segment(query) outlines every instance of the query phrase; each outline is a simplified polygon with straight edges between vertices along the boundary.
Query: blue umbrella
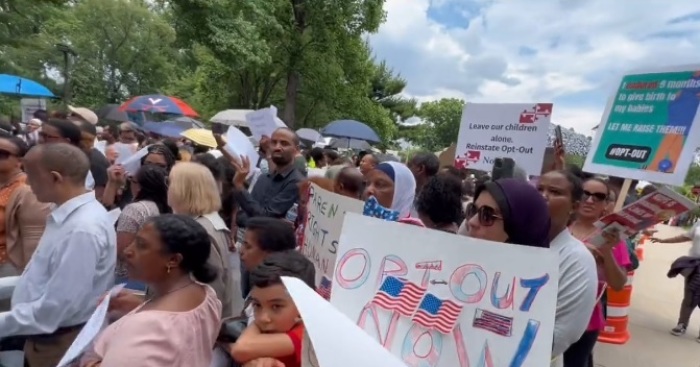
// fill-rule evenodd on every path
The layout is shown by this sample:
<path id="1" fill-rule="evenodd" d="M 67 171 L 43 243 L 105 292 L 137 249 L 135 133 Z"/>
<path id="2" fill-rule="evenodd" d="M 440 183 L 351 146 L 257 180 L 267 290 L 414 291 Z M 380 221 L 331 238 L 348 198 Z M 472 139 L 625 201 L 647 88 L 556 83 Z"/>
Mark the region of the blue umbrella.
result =
<path id="1" fill-rule="evenodd" d="M 338 120 L 330 123 L 319 132 L 324 136 L 362 140 L 372 143 L 379 143 L 381 140 L 375 131 L 364 123 L 353 120 Z"/>
<path id="2" fill-rule="evenodd" d="M 143 129 L 148 132 L 152 133 L 166 137 L 176 138 L 180 138 L 180 133 L 181 133 L 188 129 L 183 127 L 174 122 L 168 121 L 163 122 L 148 122 L 143 125 Z"/>
<path id="3" fill-rule="evenodd" d="M 33 97 L 56 98 L 56 96 L 46 87 L 32 80 L 13 75 L 5 74 L 0 74 L 0 94 L 22 97 Z"/>

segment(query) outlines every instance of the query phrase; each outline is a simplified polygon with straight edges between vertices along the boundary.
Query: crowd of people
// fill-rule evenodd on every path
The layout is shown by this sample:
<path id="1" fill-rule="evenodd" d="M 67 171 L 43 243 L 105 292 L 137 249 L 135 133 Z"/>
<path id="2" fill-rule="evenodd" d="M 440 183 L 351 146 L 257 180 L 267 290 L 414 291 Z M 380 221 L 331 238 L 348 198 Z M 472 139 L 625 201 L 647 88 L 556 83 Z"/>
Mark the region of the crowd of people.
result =
<path id="1" fill-rule="evenodd" d="M 564 146 L 566 146 L 567 152 L 569 154 L 585 157 L 588 153 L 591 145 L 591 137 L 578 133 L 571 128 L 561 128 Z M 553 146 L 556 139 L 556 132 L 555 134 L 556 124 L 550 124 L 548 130 L 548 145 Z"/>
<path id="2" fill-rule="evenodd" d="M 470 237 L 523 246 L 554 248 L 559 254 L 559 282 L 551 364 L 568 367 L 593 366 L 592 350 L 605 322 L 605 288 L 621 290 L 633 265 L 628 245 L 615 233 L 605 233 L 606 244 L 596 247 L 586 243 L 597 230 L 592 224 L 613 209 L 620 182 L 584 174 L 576 167 L 564 167 L 563 156 L 558 156 L 553 167 L 533 185 L 524 178 L 502 178 L 477 182 L 465 193 L 466 172 L 441 166 L 436 155 L 428 152 L 415 154 L 405 163 L 384 160 L 369 151 L 346 158 L 333 149 L 314 148 L 304 152 L 295 132 L 281 127 L 260 141 L 260 162 L 230 156 L 220 135 L 215 137 L 219 146 L 213 150 L 185 140 L 140 135 L 130 123 L 106 127 L 99 134 L 92 116 L 84 109 L 71 108 L 71 113 L 39 114 L 20 137 L 7 133 L 0 135 L 0 213 L 4 216 L 0 246 L 0 276 L 21 276 L 10 303 L 0 306 L 0 349 L 21 348 L 30 367 L 55 367 L 102 298 L 114 285 L 126 283 L 126 288 L 110 299 L 110 324 L 74 365 L 91 367 L 134 366 L 193 366 L 300 367 L 304 322 L 281 281 L 282 276 L 297 277 L 314 288 L 315 266 L 298 251 L 310 183 L 349 198 L 376 201 L 376 205 L 396 214 L 399 222 Z M 114 161 L 121 154 L 132 154 L 146 148 L 137 170 L 129 170 Z M 110 219 L 109 210 L 121 209 L 116 224 Z M 104 153 L 95 147 L 95 141 L 105 140 Z M 464 194 L 471 196 L 465 211 Z"/>

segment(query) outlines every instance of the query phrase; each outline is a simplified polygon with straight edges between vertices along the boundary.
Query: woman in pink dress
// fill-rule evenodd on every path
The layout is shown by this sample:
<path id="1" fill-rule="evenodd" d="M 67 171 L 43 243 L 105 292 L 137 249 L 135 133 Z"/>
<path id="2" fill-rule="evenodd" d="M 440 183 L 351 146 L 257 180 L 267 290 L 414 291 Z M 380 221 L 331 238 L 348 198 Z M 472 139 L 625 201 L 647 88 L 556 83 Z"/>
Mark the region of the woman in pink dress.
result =
<path id="1" fill-rule="evenodd" d="M 215 342 L 219 331 L 222 305 L 212 288 L 204 284 L 212 281 L 216 276 L 215 271 L 208 267 L 207 262 L 211 248 L 206 230 L 189 216 L 167 214 L 150 218 L 137 234 L 135 241 L 123 251 L 130 278 L 145 282 L 155 295 L 111 325 L 97 338 L 92 352 L 82 360 L 81 366 L 94 367 L 189 367 L 210 366 Z"/>

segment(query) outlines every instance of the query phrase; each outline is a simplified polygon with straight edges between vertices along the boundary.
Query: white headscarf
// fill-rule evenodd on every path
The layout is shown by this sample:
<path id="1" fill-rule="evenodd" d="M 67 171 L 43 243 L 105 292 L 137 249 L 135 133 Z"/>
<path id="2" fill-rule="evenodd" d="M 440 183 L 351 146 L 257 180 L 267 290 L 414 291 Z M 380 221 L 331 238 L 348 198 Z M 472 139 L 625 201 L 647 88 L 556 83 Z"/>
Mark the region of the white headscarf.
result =
<path id="1" fill-rule="evenodd" d="M 416 184 L 414 176 L 407 166 L 398 162 L 389 161 L 380 163 L 380 165 L 388 165 L 394 173 L 394 192 L 392 202 L 391 209 L 399 212 L 399 218 L 403 218 L 408 217 L 413 206 L 415 196 Z"/>

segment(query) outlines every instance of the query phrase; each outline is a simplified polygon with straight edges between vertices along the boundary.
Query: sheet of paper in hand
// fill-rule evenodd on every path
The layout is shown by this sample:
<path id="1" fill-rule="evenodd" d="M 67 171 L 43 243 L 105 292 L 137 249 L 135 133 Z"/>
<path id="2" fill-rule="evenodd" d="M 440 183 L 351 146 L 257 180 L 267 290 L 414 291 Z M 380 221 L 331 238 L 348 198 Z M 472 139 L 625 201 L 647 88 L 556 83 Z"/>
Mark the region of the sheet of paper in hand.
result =
<path id="1" fill-rule="evenodd" d="M 619 211 L 608 215 L 600 219 L 596 224 L 600 232 L 591 237 L 587 242 L 595 246 L 599 246 L 603 245 L 605 241 L 602 236 L 602 232 L 616 227 L 619 231 L 622 240 L 640 231 L 696 208 L 698 206 L 688 199 L 666 187 L 661 187 L 657 190 L 624 207 Z"/>
<path id="2" fill-rule="evenodd" d="M 302 361 L 302 367 L 347 367 L 370 366 L 395 367 L 407 367 L 404 363 L 390 353 L 349 319 L 298 278 L 284 277 L 282 279 L 299 312 L 304 323 L 305 337 L 303 342 Z M 313 347 L 309 348 L 310 343 Z"/>
<path id="3" fill-rule="evenodd" d="M 78 335 L 72 344 L 61 359 L 57 367 L 66 367 L 79 358 L 82 354 L 92 343 L 102 330 L 106 321 L 109 304 L 111 297 L 115 296 L 124 288 L 124 284 L 115 286 L 111 289 L 98 306 Z"/>
<path id="4" fill-rule="evenodd" d="M 551 249 L 536 248 L 479 240 L 424 228 L 347 213 L 343 224 L 332 287 L 331 304 L 347 316 L 394 355 L 410 366 L 453 367 L 481 366 L 486 367 L 542 367 L 550 364 L 558 284 L 558 253 Z M 317 353 L 319 348 L 311 334 Z"/>

